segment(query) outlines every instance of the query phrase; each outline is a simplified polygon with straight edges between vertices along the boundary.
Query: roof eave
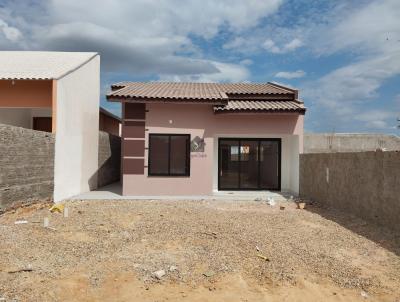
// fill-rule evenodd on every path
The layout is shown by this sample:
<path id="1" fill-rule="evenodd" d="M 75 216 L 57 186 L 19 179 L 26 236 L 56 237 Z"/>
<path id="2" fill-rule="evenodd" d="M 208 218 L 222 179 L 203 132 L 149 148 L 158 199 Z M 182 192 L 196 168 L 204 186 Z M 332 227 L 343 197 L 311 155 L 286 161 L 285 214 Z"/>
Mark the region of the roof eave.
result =
<path id="1" fill-rule="evenodd" d="M 214 113 L 217 114 L 255 114 L 259 113 L 280 114 L 291 114 L 304 115 L 306 111 L 306 108 L 302 109 L 298 109 L 284 110 L 285 109 L 279 110 L 258 109 L 245 109 L 225 110 L 218 110 L 214 109 Z"/>

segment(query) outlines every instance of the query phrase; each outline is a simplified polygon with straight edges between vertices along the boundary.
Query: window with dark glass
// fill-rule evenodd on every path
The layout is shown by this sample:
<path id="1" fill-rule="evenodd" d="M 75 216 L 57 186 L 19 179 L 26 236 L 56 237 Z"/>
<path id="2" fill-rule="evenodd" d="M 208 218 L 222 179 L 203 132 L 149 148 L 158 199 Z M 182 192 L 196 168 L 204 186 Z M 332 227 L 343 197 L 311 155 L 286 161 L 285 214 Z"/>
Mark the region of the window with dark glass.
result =
<path id="1" fill-rule="evenodd" d="M 190 176 L 190 135 L 182 134 L 149 134 L 149 151 L 148 174 L 151 176 Z"/>

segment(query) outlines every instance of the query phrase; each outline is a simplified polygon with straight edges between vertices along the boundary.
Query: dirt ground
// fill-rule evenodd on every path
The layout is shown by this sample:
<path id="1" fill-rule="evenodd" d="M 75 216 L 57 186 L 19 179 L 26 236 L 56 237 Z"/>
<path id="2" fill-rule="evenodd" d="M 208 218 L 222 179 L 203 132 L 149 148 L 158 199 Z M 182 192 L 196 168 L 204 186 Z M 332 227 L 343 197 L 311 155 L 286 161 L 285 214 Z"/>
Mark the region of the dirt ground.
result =
<path id="1" fill-rule="evenodd" d="M 293 202 L 284 202 L 272 207 L 261 201 L 124 201 L 68 201 L 69 218 L 48 211 L 48 205 L 34 205 L 7 212 L 0 217 L 0 301 L 231 301 L 400 301 L 400 236 L 345 214 L 309 205 L 306 210 L 298 210 Z M 43 228 L 44 217 L 49 217 L 51 228 Z M 163 269 L 166 274 L 159 279 L 153 273 Z M 15 224 L 15 220 L 28 220 L 27 224 Z"/>

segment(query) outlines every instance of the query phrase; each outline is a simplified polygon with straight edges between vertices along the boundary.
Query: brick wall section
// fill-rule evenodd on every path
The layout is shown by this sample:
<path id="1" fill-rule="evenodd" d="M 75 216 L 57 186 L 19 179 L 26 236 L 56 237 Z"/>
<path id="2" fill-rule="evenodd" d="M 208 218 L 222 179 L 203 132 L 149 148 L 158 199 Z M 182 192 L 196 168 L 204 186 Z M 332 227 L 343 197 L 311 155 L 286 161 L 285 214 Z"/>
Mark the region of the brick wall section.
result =
<path id="1" fill-rule="evenodd" d="M 300 155 L 300 195 L 311 199 L 325 206 L 337 208 L 369 221 L 377 223 L 400 232 L 400 151 L 377 151 L 375 152 L 335 153 L 304 154 Z"/>
<path id="2" fill-rule="evenodd" d="M 38 199 L 51 198 L 53 193 L 54 157 L 54 147 L 55 139 L 54 134 L 0 124 L 0 210 L 10 206 L 17 201 L 25 201 L 31 199 Z"/>
<path id="3" fill-rule="evenodd" d="M 99 159 L 98 182 L 98 188 L 106 185 L 120 180 L 121 154 L 121 137 L 117 136 L 104 132 L 100 132 L 99 137 Z"/>
<path id="4" fill-rule="evenodd" d="M 53 195 L 54 177 L 54 154 L 55 134 L 32 130 L 23 128 L 0 124 L 0 212 L 6 208 L 13 206 L 15 204 L 41 199 L 51 199 Z M 121 145 L 120 137 L 103 132 L 99 132 L 99 159 L 98 182 L 99 187 L 120 180 L 120 167 Z"/>

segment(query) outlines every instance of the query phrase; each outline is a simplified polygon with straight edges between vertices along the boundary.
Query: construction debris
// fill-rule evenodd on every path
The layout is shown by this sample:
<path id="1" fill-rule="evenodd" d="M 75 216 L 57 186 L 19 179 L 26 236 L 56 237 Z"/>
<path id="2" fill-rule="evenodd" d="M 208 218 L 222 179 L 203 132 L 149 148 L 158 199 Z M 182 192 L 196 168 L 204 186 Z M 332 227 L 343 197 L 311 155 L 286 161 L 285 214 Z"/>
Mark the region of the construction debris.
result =
<path id="1" fill-rule="evenodd" d="M 25 268 L 23 268 L 15 270 L 8 271 L 9 274 L 11 274 L 23 272 L 31 272 L 33 271 L 33 267 L 32 269 L 31 265 L 29 265 Z"/>
<path id="2" fill-rule="evenodd" d="M 56 204 L 55 204 L 48 210 L 52 213 L 58 212 L 59 213 L 63 213 L 65 205 L 60 203 Z"/>
<path id="3" fill-rule="evenodd" d="M 165 270 L 160 270 L 153 273 L 153 275 L 154 277 L 160 280 L 162 277 L 166 275 L 166 274 Z"/>
<path id="4" fill-rule="evenodd" d="M 208 271 L 203 273 L 204 276 L 210 278 L 208 277 L 212 277 L 216 274 L 212 271 Z"/>
<path id="5" fill-rule="evenodd" d="M 216 240 L 217 236 L 217 233 L 215 232 L 203 232 L 203 234 L 214 237 Z"/>
<path id="6" fill-rule="evenodd" d="M 18 220 L 13 223 L 17 225 L 20 224 L 26 224 L 29 222 L 26 220 Z"/>
<path id="7" fill-rule="evenodd" d="M 363 291 L 362 290 L 360 294 L 363 298 L 367 299 L 368 297 L 368 296 L 367 292 Z"/>
<path id="8" fill-rule="evenodd" d="M 270 261 L 269 258 L 261 254 L 257 254 L 257 258 L 258 257 L 266 261 Z"/>
<path id="9" fill-rule="evenodd" d="M 267 204 L 271 206 L 275 206 L 276 205 L 276 201 L 273 199 L 275 198 L 269 197 L 267 199 Z"/>
<path id="10" fill-rule="evenodd" d="M 304 202 L 301 202 L 297 203 L 298 210 L 299 209 L 305 209 L 306 205 L 306 203 Z"/>

